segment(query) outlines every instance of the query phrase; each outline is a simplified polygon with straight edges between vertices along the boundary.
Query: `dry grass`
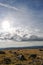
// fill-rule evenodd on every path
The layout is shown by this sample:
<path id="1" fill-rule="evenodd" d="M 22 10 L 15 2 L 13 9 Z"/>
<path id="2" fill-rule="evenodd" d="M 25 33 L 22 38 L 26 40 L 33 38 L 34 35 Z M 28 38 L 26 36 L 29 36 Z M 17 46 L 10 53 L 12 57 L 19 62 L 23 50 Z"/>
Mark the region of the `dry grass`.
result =
<path id="1" fill-rule="evenodd" d="M 43 65 L 43 49 L 14 49 L 10 50 L 0 50 L 0 58 L 0 65 Z M 5 52 L 3 53 L 1 53 L 1 52 Z M 20 56 L 21 56 L 21 57 L 20 58 Z"/>

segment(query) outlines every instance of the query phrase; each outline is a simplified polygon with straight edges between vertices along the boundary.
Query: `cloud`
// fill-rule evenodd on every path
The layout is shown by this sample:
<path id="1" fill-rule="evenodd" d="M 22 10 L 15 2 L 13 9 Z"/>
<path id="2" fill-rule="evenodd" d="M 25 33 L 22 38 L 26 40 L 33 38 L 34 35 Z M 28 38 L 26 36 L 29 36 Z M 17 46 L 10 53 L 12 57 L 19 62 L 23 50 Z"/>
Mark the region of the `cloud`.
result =
<path id="1" fill-rule="evenodd" d="M 3 3 L 0 3 L 0 6 L 6 7 L 6 8 L 3 8 L 1 9 L 2 10 L 0 14 L 0 17 L 2 19 L 2 21 L 0 21 L 0 24 L 3 23 L 4 20 L 7 20 L 8 17 L 9 23 L 10 23 L 11 27 L 15 28 L 15 27 L 18 28 L 18 26 L 22 26 L 23 25 L 23 27 L 21 27 L 21 29 L 19 30 L 19 29 L 16 29 L 15 33 L 18 34 L 16 36 L 18 35 L 19 36 L 22 37 L 26 39 L 27 37 L 29 37 L 30 35 L 33 35 L 33 34 L 37 36 L 43 36 L 43 30 L 42 29 L 43 28 L 43 22 L 42 21 L 43 21 L 43 11 L 42 10 L 40 11 L 40 10 L 37 10 L 37 7 L 38 7 L 38 2 L 40 2 L 38 1 L 38 2 L 37 1 L 33 1 L 31 2 L 32 1 L 28 2 L 27 0 L 26 2 L 23 3 L 23 2 L 22 2 L 19 0 L 19 2 L 17 0 L 16 3 L 10 4 L 10 3 L 12 3 L 12 0 L 11 1 L 10 0 L 8 0 L 8 3 L 6 2 L 7 4 L 3 4 L 4 2 Z M 30 6 L 28 6 L 29 3 L 30 3 Z M 23 11 L 21 14 L 20 11 Z M 36 7 L 34 7 L 35 4 Z M 9 8 L 9 9 L 6 9 L 6 8 Z M 14 32 L 14 29 L 13 29 L 13 32 Z M 36 10 L 33 9 L 35 8 Z M 36 3 L 34 4 L 34 2 Z M 26 3 L 28 3 L 27 5 Z M 32 6 L 32 8 L 30 6 Z M 9 9 L 11 9 L 10 11 Z M 26 27 L 28 27 L 28 29 Z M 16 5 L 14 6 L 14 5 Z M 17 6 L 15 7 L 15 6 Z M 18 7 L 16 8 L 16 7 Z M 20 8 L 18 9 L 18 8 Z M 13 11 L 13 10 L 15 10 Z M 3 15 L 4 14 L 4 16 Z M 2 17 L 4 17 L 2 18 Z M 0 26 L 1 27 L 1 25 Z M 23 1 L 23 0 L 22 0 Z M 9 5 L 8 5 L 9 4 Z M 37 5 L 36 5 L 37 4 Z M 40 5 L 40 4 L 39 4 Z M 33 6 L 32 5 L 33 5 Z M 14 7 L 13 6 L 14 6 Z M 15 11 L 16 10 L 16 11 Z M 19 11 L 19 12 L 18 12 Z M 23 29 L 24 28 L 24 29 Z"/>
<path id="2" fill-rule="evenodd" d="M 0 3 L 0 7 L 1 6 L 8 8 L 19 11 L 19 9 L 15 7 L 13 7 L 7 4 Z"/>
<path id="3" fill-rule="evenodd" d="M 15 30 L 14 29 L 11 31 L 10 32 L 2 32 L 2 33 L 0 33 L 0 40 L 13 40 L 13 41 L 43 41 L 43 37 L 39 36 L 38 35 L 34 34 L 35 33 L 35 31 L 33 31 L 31 32 L 31 29 L 29 33 L 29 29 L 27 29 L 25 28 L 25 30 L 21 28 L 15 28 Z M 14 31 L 12 32 L 12 31 Z M 34 33 L 33 33 L 34 32 Z"/>
<path id="4" fill-rule="evenodd" d="M 26 37 L 27 36 L 23 37 L 25 36 L 22 37 L 16 34 L 13 35 L 8 33 L 9 34 L 2 35 L 0 38 L 0 40 L 8 40 L 19 41 L 43 41 L 43 38 L 39 37 L 35 35 L 31 35 L 30 38 Z"/>

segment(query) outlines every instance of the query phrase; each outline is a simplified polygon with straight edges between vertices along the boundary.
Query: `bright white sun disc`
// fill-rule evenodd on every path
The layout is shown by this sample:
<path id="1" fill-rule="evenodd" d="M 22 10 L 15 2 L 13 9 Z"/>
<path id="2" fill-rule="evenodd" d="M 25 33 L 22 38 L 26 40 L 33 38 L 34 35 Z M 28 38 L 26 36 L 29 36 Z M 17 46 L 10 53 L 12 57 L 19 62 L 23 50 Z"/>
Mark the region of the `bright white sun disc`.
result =
<path id="1" fill-rule="evenodd" d="M 9 21 L 4 21 L 3 23 L 2 21 L 2 26 L 3 30 L 7 31 L 8 30 L 10 29 L 10 25 Z"/>

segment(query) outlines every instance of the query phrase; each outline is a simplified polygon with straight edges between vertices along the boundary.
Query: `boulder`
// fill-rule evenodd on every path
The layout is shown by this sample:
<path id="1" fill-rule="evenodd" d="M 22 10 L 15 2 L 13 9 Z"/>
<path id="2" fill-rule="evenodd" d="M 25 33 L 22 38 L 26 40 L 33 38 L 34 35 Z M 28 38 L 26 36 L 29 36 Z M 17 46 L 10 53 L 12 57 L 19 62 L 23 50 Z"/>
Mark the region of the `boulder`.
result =
<path id="1" fill-rule="evenodd" d="M 0 54 L 5 54 L 5 52 L 4 51 L 0 51 Z"/>
<path id="2" fill-rule="evenodd" d="M 34 60 L 37 56 L 37 54 L 32 54 L 28 57 L 30 58 L 34 58 Z"/>
<path id="3" fill-rule="evenodd" d="M 20 54 L 22 55 L 18 55 L 17 57 L 18 59 L 24 61 L 22 60 L 26 60 L 27 59 L 23 56 L 25 55 Z"/>

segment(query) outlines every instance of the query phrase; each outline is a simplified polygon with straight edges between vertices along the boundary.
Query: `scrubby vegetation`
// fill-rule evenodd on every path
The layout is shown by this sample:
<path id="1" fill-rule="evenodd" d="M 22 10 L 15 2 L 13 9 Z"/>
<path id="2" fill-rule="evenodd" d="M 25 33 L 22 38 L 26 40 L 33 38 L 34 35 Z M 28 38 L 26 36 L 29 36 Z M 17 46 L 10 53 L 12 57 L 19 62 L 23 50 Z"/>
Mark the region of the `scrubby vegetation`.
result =
<path id="1" fill-rule="evenodd" d="M 4 50 L 0 50 L 0 65 L 43 65 L 43 49 L 13 49 L 9 50 L 11 49 L 7 50 L 8 49 Z"/>

